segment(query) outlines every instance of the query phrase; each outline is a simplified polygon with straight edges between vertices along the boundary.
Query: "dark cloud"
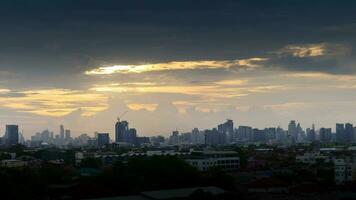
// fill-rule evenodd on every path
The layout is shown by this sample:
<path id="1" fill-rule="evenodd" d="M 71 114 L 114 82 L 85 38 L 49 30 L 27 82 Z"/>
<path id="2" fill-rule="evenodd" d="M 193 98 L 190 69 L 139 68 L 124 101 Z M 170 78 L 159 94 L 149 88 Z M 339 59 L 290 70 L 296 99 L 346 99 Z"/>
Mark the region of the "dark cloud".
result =
<path id="1" fill-rule="evenodd" d="M 11 71 L 22 71 L 26 73 L 35 73 L 40 76 L 77 73 L 87 66 L 91 67 L 99 62 L 122 63 L 147 62 L 161 62 L 173 60 L 185 60 L 230 59 L 263 55 L 266 51 L 270 51 L 289 44 L 300 43 L 311 43 L 332 40 L 344 40 L 348 38 L 340 38 L 336 35 L 334 30 L 325 31 L 325 27 L 331 27 L 343 24 L 351 23 L 356 14 L 355 2 L 321 1 L 284 1 L 276 0 L 267 2 L 262 0 L 246 1 L 231 1 L 227 0 L 219 1 L 208 0 L 202 1 L 168 1 L 164 0 L 150 1 L 133 0 L 127 1 L 103 0 L 56 0 L 52 1 L 38 0 L 16 0 L 14 1 L 0 1 L 0 19 L 2 26 L 0 36 L 0 69 L 5 69 Z M 350 34 L 348 42 L 355 42 Z"/>

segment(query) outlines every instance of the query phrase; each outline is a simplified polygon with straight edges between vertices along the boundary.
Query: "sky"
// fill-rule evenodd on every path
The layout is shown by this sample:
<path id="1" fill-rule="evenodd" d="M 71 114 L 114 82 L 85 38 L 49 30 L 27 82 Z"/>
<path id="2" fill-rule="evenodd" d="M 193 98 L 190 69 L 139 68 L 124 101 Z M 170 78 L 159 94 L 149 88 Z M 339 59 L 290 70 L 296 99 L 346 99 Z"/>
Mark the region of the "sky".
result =
<path id="1" fill-rule="evenodd" d="M 4 132 L 5 124 L 18 124 L 26 138 L 46 128 L 58 133 L 60 124 L 70 129 L 75 136 L 82 133 L 107 132 L 114 134 L 114 125 L 118 117 L 127 111 L 121 118 L 129 121 L 130 126 L 137 129 L 139 135 L 168 135 L 173 130 L 188 131 L 195 127 L 202 129 L 211 128 L 228 119 L 234 120 L 235 126 L 248 125 L 259 128 L 280 126 L 285 128 L 290 120 L 298 120 L 305 129 L 314 123 L 318 127 L 334 127 L 336 122 L 350 122 L 356 124 L 356 57 L 354 51 L 356 40 L 356 1 L 294 0 L 247 0 L 243 1 L 219 0 L 119 0 L 5 0 L 0 2 L 0 133 Z"/>

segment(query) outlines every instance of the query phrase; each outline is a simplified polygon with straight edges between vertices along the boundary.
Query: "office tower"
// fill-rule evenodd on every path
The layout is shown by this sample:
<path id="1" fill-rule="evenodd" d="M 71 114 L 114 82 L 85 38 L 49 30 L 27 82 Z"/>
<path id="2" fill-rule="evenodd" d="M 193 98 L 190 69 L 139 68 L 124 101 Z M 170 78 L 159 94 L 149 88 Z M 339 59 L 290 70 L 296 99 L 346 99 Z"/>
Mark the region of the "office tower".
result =
<path id="1" fill-rule="evenodd" d="M 19 136 L 18 125 L 6 125 L 6 129 L 5 138 L 6 145 L 14 145 L 18 144 L 19 140 Z"/>
<path id="2" fill-rule="evenodd" d="M 120 121 L 118 120 L 115 125 L 115 142 L 128 142 L 126 141 L 127 135 L 129 130 L 128 123 L 127 121 Z"/>
<path id="3" fill-rule="evenodd" d="M 179 143 L 179 133 L 176 129 L 176 131 L 173 131 L 172 134 L 169 139 L 169 143 L 172 145 L 178 145 Z"/>
<path id="4" fill-rule="evenodd" d="M 313 123 L 312 128 L 313 129 L 309 129 L 308 127 L 307 132 L 307 140 L 310 142 L 314 142 L 316 140 L 316 136 L 315 127 Z"/>
<path id="5" fill-rule="evenodd" d="M 344 124 L 341 123 L 337 123 L 336 126 L 336 141 L 339 143 L 343 143 L 345 142 L 344 138 L 345 140 L 345 128 Z"/>
<path id="6" fill-rule="evenodd" d="M 71 138 L 71 132 L 68 128 L 66 131 L 65 129 L 65 139 L 67 140 Z"/>
<path id="7" fill-rule="evenodd" d="M 244 142 L 248 142 L 252 141 L 253 135 L 253 131 L 252 127 L 246 126 L 239 126 L 237 132 L 237 137 L 238 141 Z"/>
<path id="8" fill-rule="evenodd" d="M 344 140 L 345 143 L 353 143 L 354 139 L 354 129 L 352 124 L 348 123 L 345 124 L 344 137 L 345 137 Z"/>
<path id="9" fill-rule="evenodd" d="M 98 133 L 97 135 L 97 139 L 98 145 L 99 147 L 103 147 L 111 142 L 110 141 L 109 133 Z"/>
<path id="10" fill-rule="evenodd" d="M 137 136 L 137 132 L 135 128 L 130 128 L 128 134 L 127 142 L 131 144 L 136 144 L 137 140 L 136 142 Z"/>
<path id="11" fill-rule="evenodd" d="M 306 136 L 305 133 L 301 127 L 300 123 L 298 123 L 297 126 L 297 141 L 300 142 L 304 142 L 306 140 Z"/>
<path id="12" fill-rule="evenodd" d="M 46 130 L 42 131 L 40 135 L 40 139 L 38 139 L 44 142 L 49 142 L 50 140 L 50 133 L 47 128 Z"/>
<path id="13" fill-rule="evenodd" d="M 230 142 L 228 143 L 232 142 L 234 132 L 234 128 L 233 121 L 229 119 L 224 123 L 219 125 L 218 124 L 218 129 L 217 129 L 220 134 L 220 139 L 222 142 L 223 143 Z"/>
<path id="14" fill-rule="evenodd" d="M 65 133 L 64 126 L 62 125 L 60 125 L 60 139 L 64 139 L 65 135 Z"/>
<path id="15" fill-rule="evenodd" d="M 277 139 L 276 132 L 276 128 L 270 127 L 272 128 L 267 128 L 265 129 L 266 135 L 266 140 L 269 141 L 275 141 Z"/>
<path id="16" fill-rule="evenodd" d="M 257 128 L 253 129 L 253 141 L 256 142 L 265 143 L 266 141 L 266 132 L 265 130 L 255 129 Z"/>
<path id="17" fill-rule="evenodd" d="M 288 136 L 292 144 L 293 144 L 297 141 L 297 137 L 298 133 L 296 123 L 293 119 L 292 122 L 291 120 L 288 126 Z"/>
<path id="18" fill-rule="evenodd" d="M 332 132 L 331 128 L 320 128 L 319 133 L 320 137 L 320 141 L 324 143 L 328 143 L 332 141 Z"/>
<path id="19" fill-rule="evenodd" d="M 286 137 L 286 131 L 279 127 L 277 127 L 276 132 L 278 142 L 285 143 L 287 138 Z"/>
<path id="20" fill-rule="evenodd" d="M 199 129 L 198 128 L 194 128 L 191 133 L 191 143 L 194 144 L 198 144 L 199 138 Z"/>
<path id="21" fill-rule="evenodd" d="M 209 145 L 213 145 L 224 144 L 223 142 L 225 142 L 222 135 L 219 133 L 218 129 L 214 128 L 211 130 L 205 130 L 205 144 Z"/>

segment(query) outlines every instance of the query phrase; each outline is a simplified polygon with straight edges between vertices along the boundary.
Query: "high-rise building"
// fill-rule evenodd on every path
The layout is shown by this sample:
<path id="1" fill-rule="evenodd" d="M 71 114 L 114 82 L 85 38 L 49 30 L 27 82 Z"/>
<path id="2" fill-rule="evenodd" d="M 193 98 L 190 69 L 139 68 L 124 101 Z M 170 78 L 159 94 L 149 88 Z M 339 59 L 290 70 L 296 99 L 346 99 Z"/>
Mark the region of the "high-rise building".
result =
<path id="1" fill-rule="evenodd" d="M 5 138 L 6 145 L 14 145 L 18 144 L 19 140 L 19 136 L 18 125 L 6 125 L 6 129 Z"/>
<path id="2" fill-rule="evenodd" d="M 344 124 L 341 123 L 337 123 L 336 126 L 336 141 L 340 143 L 344 143 L 345 141 L 345 128 Z"/>
<path id="3" fill-rule="evenodd" d="M 175 131 L 173 131 L 172 134 L 169 139 L 169 143 L 172 145 L 178 145 L 179 143 L 179 131 L 177 130 Z"/>
<path id="4" fill-rule="evenodd" d="M 128 135 L 127 142 L 131 144 L 135 144 L 137 143 L 136 138 L 137 140 L 137 132 L 135 128 L 130 128 L 128 132 Z"/>
<path id="5" fill-rule="evenodd" d="M 277 127 L 276 132 L 277 141 L 281 143 L 285 143 L 287 138 L 286 137 L 286 131 L 279 127 Z"/>
<path id="6" fill-rule="evenodd" d="M 115 125 L 115 142 L 128 142 L 129 129 L 128 122 L 126 121 L 119 121 L 119 119 Z"/>
<path id="7" fill-rule="evenodd" d="M 302 128 L 299 122 L 297 125 L 297 141 L 300 142 L 304 142 L 306 139 L 305 133 Z"/>
<path id="8" fill-rule="evenodd" d="M 66 129 L 65 132 L 65 139 L 67 140 L 71 138 L 71 131 L 68 129 Z"/>
<path id="9" fill-rule="evenodd" d="M 270 127 L 272 128 L 267 128 L 265 129 L 266 135 L 266 139 L 270 142 L 276 141 L 277 138 L 276 133 L 276 128 Z"/>
<path id="10" fill-rule="evenodd" d="M 211 130 L 205 130 L 205 144 L 209 145 L 213 145 L 224 144 L 225 140 L 223 138 L 224 136 L 220 133 L 219 133 L 218 129 L 214 128 Z"/>
<path id="11" fill-rule="evenodd" d="M 353 143 L 354 139 L 354 132 L 353 125 L 349 123 L 347 123 L 345 124 L 344 141 L 346 143 Z"/>
<path id="12" fill-rule="evenodd" d="M 266 130 L 262 130 L 255 128 L 253 130 L 253 141 L 256 142 L 265 143 L 266 141 Z"/>
<path id="13" fill-rule="evenodd" d="M 307 138 L 309 142 L 314 142 L 316 140 L 316 136 L 315 127 L 313 123 L 312 128 L 313 129 L 309 129 L 308 127 L 307 132 Z"/>
<path id="14" fill-rule="evenodd" d="M 65 135 L 65 133 L 64 126 L 62 125 L 60 125 L 60 139 L 64 139 Z"/>
<path id="15" fill-rule="evenodd" d="M 244 142 L 248 142 L 252 141 L 253 135 L 253 131 L 252 127 L 246 126 L 239 126 L 237 132 L 237 137 L 238 141 Z"/>
<path id="16" fill-rule="evenodd" d="M 297 128 L 296 123 L 293 119 L 292 122 L 291 120 L 288 126 L 288 136 L 292 143 L 295 143 L 297 140 L 298 132 Z"/>
<path id="17" fill-rule="evenodd" d="M 221 140 L 223 140 L 223 143 L 230 142 L 228 143 L 232 142 L 234 133 L 234 125 L 232 120 L 228 119 L 225 123 L 218 125 L 218 131 L 220 134 Z"/>
<path id="18" fill-rule="evenodd" d="M 324 143 L 328 143 L 332 141 L 332 132 L 331 128 L 320 128 L 319 132 L 320 140 L 320 141 Z"/>
<path id="19" fill-rule="evenodd" d="M 97 139 L 98 145 L 99 147 L 103 147 L 111 142 L 110 141 L 109 133 L 98 133 L 97 135 Z"/>

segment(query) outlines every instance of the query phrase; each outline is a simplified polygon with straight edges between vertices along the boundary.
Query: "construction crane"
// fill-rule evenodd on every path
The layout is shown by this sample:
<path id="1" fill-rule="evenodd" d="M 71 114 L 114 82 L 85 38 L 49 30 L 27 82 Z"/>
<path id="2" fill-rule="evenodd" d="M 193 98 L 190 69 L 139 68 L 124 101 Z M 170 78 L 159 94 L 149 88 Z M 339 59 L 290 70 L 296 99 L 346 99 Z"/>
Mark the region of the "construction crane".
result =
<path id="1" fill-rule="evenodd" d="M 121 118 L 129 111 L 127 110 L 125 111 L 120 115 L 119 116 L 117 119 L 119 123 L 120 122 L 120 118 Z"/>

